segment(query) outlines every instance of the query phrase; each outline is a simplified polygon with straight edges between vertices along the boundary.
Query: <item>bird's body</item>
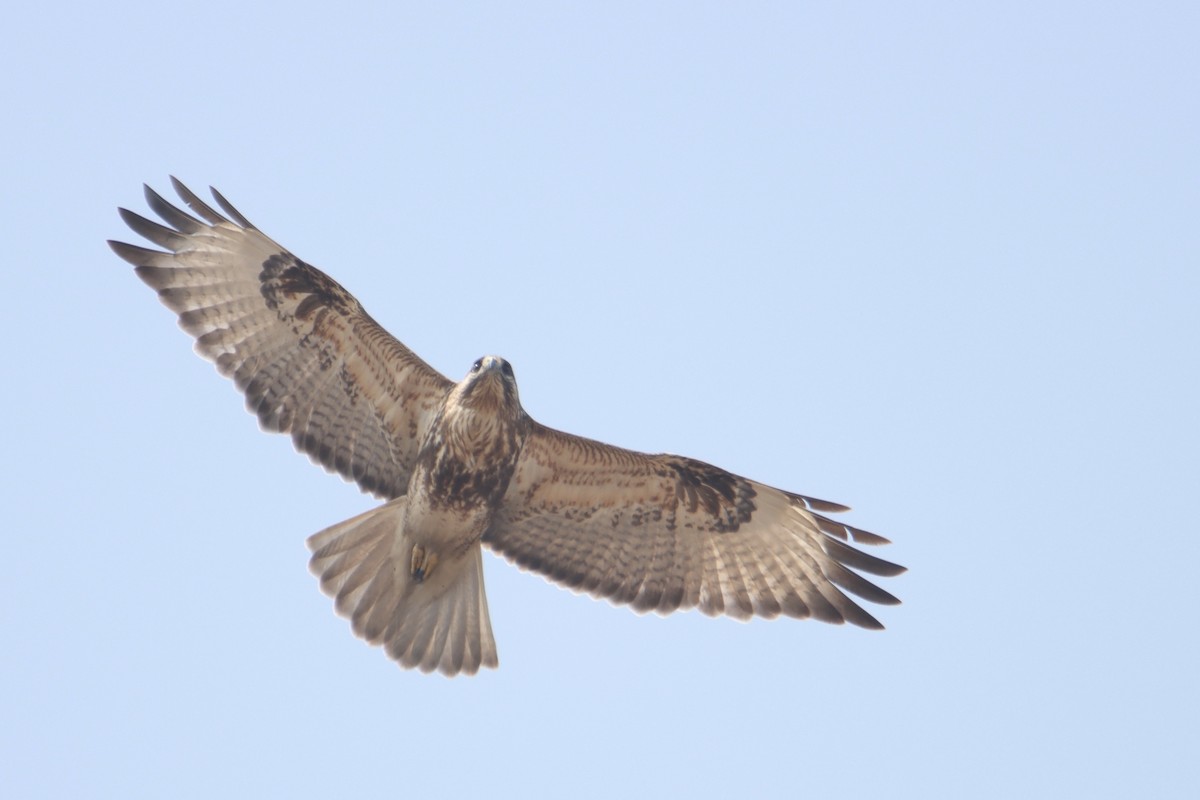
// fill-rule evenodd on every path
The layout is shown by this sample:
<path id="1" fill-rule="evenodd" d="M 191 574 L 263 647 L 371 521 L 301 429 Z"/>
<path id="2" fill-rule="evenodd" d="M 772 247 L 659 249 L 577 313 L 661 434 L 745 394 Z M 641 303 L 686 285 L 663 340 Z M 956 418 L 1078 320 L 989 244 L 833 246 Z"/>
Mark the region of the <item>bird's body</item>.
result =
<path id="1" fill-rule="evenodd" d="M 808 617 L 880 628 L 879 623 L 840 590 L 886 605 L 899 601 L 849 569 L 894 576 L 904 569 L 853 548 L 846 541 L 880 545 L 885 539 L 818 514 L 846 507 L 780 491 L 686 457 L 637 453 L 550 429 L 529 418 L 521 406 L 513 369 L 502 357 L 484 356 L 458 384 L 444 378 L 381 328 L 342 286 L 271 241 L 214 191 L 227 219 L 176 181 L 176 190 L 202 220 L 183 213 L 147 188 L 147 200 L 170 228 L 122 210 L 126 223 L 166 252 L 113 242 L 112 246 L 180 317 L 180 325 L 197 339 L 197 350 L 237 383 L 265 429 L 290 433 L 298 449 L 388 502 L 309 537 L 312 569 L 356 633 L 405 666 L 456 674 L 498 664 L 482 575 L 482 545 L 563 585 L 647 612 L 697 607 L 710 614 Z"/>

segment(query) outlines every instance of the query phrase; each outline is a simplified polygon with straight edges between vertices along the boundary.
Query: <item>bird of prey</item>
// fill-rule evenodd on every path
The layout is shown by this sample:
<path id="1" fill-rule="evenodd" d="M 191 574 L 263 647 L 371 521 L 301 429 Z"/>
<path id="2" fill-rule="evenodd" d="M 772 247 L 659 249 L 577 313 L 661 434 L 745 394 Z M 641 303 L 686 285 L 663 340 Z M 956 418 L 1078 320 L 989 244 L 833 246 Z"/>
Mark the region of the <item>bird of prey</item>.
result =
<path id="1" fill-rule="evenodd" d="M 876 629 L 883 626 L 844 592 L 884 605 L 900 601 L 853 571 L 892 577 L 905 569 L 857 549 L 848 543 L 878 545 L 887 539 L 823 516 L 847 507 L 766 486 L 689 457 L 635 452 L 551 429 L 530 418 L 522 408 L 512 366 L 497 355 L 482 356 L 457 383 L 440 374 L 374 321 L 346 289 L 263 234 L 214 189 L 218 212 L 173 177 L 174 188 L 194 217 L 145 187 L 146 200 L 165 225 L 120 208 L 119 214 L 131 229 L 161 250 L 109 241 L 196 340 L 196 351 L 234 381 L 264 429 L 290 434 L 299 451 L 387 502 L 309 537 L 311 569 L 355 633 L 404 666 L 453 675 L 499 664 L 484 589 L 482 546 L 563 586 L 647 613 L 696 608 L 709 615 L 812 618 Z"/>

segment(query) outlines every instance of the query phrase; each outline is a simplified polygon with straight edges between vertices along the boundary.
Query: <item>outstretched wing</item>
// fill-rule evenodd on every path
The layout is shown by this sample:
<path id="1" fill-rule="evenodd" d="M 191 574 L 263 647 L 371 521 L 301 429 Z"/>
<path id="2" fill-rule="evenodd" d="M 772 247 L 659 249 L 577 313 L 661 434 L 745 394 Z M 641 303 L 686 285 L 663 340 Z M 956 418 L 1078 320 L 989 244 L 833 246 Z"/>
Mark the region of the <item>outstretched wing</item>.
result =
<path id="1" fill-rule="evenodd" d="M 196 349 L 245 393 L 248 406 L 266 430 L 290 433 L 297 448 L 328 469 L 356 482 L 364 490 L 390 498 L 404 493 L 422 436 L 452 384 L 377 324 L 350 293 L 318 269 L 306 264 L 260 232 L 214 189 L 213 195 L 230 220 L 207 205 L 173 177 L 174 189 L 200 220 L 173 206 L 147 186 L 145 199 L 167 227 L 122 208 L 119 213 L 132 230 L 167 252 L 111 241 L 112 250 L 135 267 L 140 278 L 157 291 L 163 303 L 179 314 L 179 325 L 196 338 Z"/>
<path id="2" fill-rule="evenodd" d="M 644 611 L 668 612 L 695 607 L 710 615 L 811 617 L 834 623 L 846 621 L 869 629 L 883 626 L 841 590 L 876 603 L 895 604 L 900 601 L 851 570 L 892 577 L 905 569 L 851 547 L 847 542 L 886 544 L 885 538 L 833 521 L 817 512 L 847 511 L 846 507 L 780 491 L 695 460 L 671 455 L 648 455 L 626 450 L 534 425 L 501 508 L 483 541 L 508 559 L 565 586 Z"/>

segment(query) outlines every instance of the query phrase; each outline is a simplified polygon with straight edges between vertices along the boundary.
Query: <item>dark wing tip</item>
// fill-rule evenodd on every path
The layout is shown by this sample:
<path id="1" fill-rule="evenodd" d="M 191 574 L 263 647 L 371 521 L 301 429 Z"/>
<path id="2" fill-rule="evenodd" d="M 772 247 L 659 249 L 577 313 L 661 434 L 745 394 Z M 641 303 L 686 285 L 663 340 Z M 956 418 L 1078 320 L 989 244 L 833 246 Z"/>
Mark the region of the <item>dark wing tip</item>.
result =
<path id="1" fill-rule="evenodd" d="M 907 571 L 906 567 L 870 555 L 852 547 L 835 538 L 825 537 L 820 544 L 828 555 L 843 565 L 876 575 L 886 577 L 892 577 L 902 574 Z"/>
<path id="2" fill-rule="evenodd" d="M 214 187 L 210 186 L 209 189 L 219 206 L 238 224 L 247 229 L 257 230 L 257 228 L 242 214 Z"/>
<path id="3" fill-rule="evenodd" d="M 169 228 L 124 208 L 119 208 L 118 213 L 122 220 L 137 234 L 157 245 L 173 252 L 177 251 L 186 243 L 186 238 L 176 230 Z"/>
<path id="4" fill-rule="evenodd" d="M 156 251 L 114 240 L 106 240 L 109 246 L 117 256 L 137 267 L 143 266 L 150 263 L 155 255 L 162 255 Z"/>
<path id="5" fill-rule="evenodd" d="M 850 623 L 867 630 L 885 630 L 885 626 L 869 613 L 862 611 L 861 615 L 856 614 L 847 618 Z"/>
<path id="6" fill-rule="evenodd" d="M 206 227 L 202 222 L 174 206 L 147 184 L 144 184 L 144 195 L 148 205 L 158 216 L 181 233 L 192 234 L 200 231 Z"/>
<path id="7" fill-rule="evenodd" d="M 852 540 L 859 544 L 883 545 L 892 543 L 887 538 L 856 527 L 832 520 L 814 512 L 812 516 L 822 531 L 845 541 Z"/>
<path id="8" fill-rule="evenodd" d="M 881 545 L 892 544 L 891 540 L 880 535 L 851 526 L 847 526 L 854 541 L 862 544 Z"/>
<path id="9" fill-rule="evenodd" d="M 852 510 L 849 506 L 842 504 L 810 497 L 796 494 L 791 494 L 792 497 L 801 501 L 806 505 L 809 510 L 831 513 L 842 513 Z"/>
<path id="10" fill-rule="evenodd" d="M 178 179 L 174 176 L 170 176 L 171 183 L 176 192 L 186 205 L 210 224 L 216 224 L 229 221 L 222 215 L 213 209 Z"/>
<path id="11" fill-rule="evenodd" d="M 843 589 L 863 599 L 882 605 L 898 605 L 902 602 L 892 594 L 870 582 L 840 564 L 836 564 L 831 567 L 826 568 L 826 577 L 833 583 Z"/>

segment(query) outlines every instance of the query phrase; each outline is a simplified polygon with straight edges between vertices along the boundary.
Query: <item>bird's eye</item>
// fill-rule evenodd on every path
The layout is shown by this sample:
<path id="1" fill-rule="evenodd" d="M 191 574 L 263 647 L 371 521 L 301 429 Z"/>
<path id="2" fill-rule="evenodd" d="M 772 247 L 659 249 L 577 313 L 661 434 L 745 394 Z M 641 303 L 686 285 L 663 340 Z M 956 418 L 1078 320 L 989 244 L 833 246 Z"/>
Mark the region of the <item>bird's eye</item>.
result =
<path id="1" fill-rule="evenodd" d="M 513 377 L 513 371 L 512 367 L 510 363 L 505 360 L 502 364 L 502 370 L 503 374 L 509 377 Z"/>
<path id="2" fill-rule="evenodd" d="M 474 372 L 479 372 L 482 366 L 482 359 L 477 359 L 472 366 L 471 371 Z"/>

